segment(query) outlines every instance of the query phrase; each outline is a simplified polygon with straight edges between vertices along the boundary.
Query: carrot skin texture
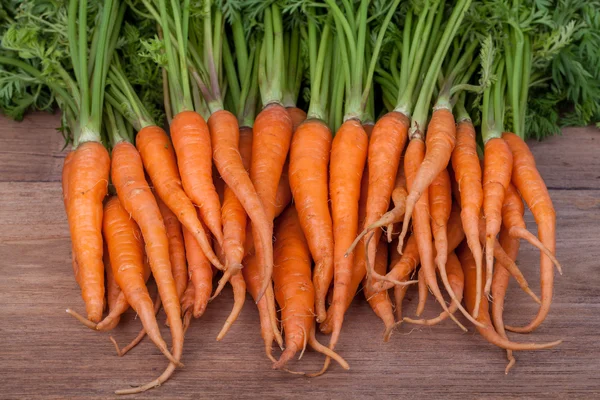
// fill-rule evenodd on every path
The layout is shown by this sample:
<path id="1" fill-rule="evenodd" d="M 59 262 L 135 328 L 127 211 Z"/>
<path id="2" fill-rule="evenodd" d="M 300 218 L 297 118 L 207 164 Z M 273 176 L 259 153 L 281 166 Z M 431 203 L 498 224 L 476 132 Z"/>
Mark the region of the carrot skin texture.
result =
<path id="1" fill-rule="evenodd" d="M 328 183 L 328 170 L 332 139 L 331 130 L 320 120 L 307 120 L 297 128 L 291 143 L 290 157 L 289 179 L 293 197 L 303 231 L 307 239 L 311 254 L 315 262 L 313 277 L 317 322 L 323 322 L 326 317 L 326 296 L 333 277 L 333 229 L 329 206 Z"/>
<path id="2" fill-rule="evenodd" d="M 177 158 L 177 162 L 184 190 L 192 202 L 197 206 L 201 218 L 219 244 L 223 243 L 223 237 L 220 212 L 221 206 L 212 178 L 212 154 L 210 134 L 208 127 L 202 116 L 194 111 L 183 111 L 175 115 L 170 125 L 171 138 Z"/>
<path id="3" fill-rule="evenodd" d="M 78 282 L 82 291 L 82 297 L 85 303 L 88 319 L 93 322 L 99 322 L 104 308 L 104 275 L 102 225 L 103 207 L 102 202 L 107 193 L 110 164 L 110 159 L 107 151 L 99 142 L 85 142 L 75 150 L 70 165 L 68 184 L 68 219 L 75 259 L 78 265 Z"/>
<path id="4" fill-rule="evenodd" d="M 418 200 L 426 193 L 427 189 L 438 174 L 447 166 L 456 143 L 456 129 L 454 117 L 451 111 L 444 108 L 433 110 L 432 116 L 427 129 L 426 142 L 426 152 L 419 168 L 415 173 L 414 180 L 414 186 L 409 184 L 409 193 L 406 204 L 406 211 L 399 243 L 403 245 L 403 240 L 407 232 L 409 223 Z M 421 141 L 418 137 L 416 140 Z"/>
<path id="5" fill-rule="evenodd" d="M 126 142 L 121 142 L 113 148 L 111 177 L 121 203 L 124 208 L 138 224 L 145 240 L 146 251 L 150 264 L 167 317 L 171 330 L 174 358 L 178 363 L 181 357 L 183 346 L 183 328 L 181 319 L 179 298 L 171 267 L 169 249 L 169 242 L 161 213 L 155 198 L 145 178 L 144 168 L 141 155 L 134 146 Z M 153 181 L 156 189 L 158 184 Z M 138 145 L 142 142 L 138 138 Z M 143 128 L 138 135 L 142 134 Z"/>
<path id="6" fill-rule="evenodd" d="M 286 109 L 279 104 L 273 103 L 264 107 L 257 116 L 253 128 L 252 156 L 250 172 L 250 178 L 256 190 L 268 220 L 272 223 L 269 232 L 269 239 L 271 239 L 273 232 L 272 222 L 274 218 L 276 197 L 277 190 L 283 169 L 290 147 L 293 127 L 290 115 Z M 273 270 L 272 254 L 268 254 L 270 261 L 263 266 L 263 281 L 260 296 L 271 284 L 272 268 Z M 260 228 L 253 225 L 252 229 L 256 239 L 261 232 Z M 258 249 L 259 254 L 263 249 Z"/>
<path id="7" fill-rule="evenodd" d="M 535 160 L 526 143 L 517 136 L 511 133 L 504 133 L 503 137 L 513 154 L 513 167 L 512 182 L 530 208 L 538 227 L 538 236 L 543 245 L 554 255 L 556 250 L 556 214 L 546 186 L 536 167 Z M 553 290 L 554 273 L 552 261 L 542 252 L 540 262 L 541 306 L 535 318 L 525 327 L 506 327 L 511 331 L 523 333 L 531 332 L 541 325 L 548 314 L 552 300 Z"/>
<path id="8" fill-rule="evenodd" d="M 65 157 L 63 164 L 61 179 L 62 187 L 63 201 L 67 218 L 69 213 L 68 211 L 69 201 L 69 176 L 72 164 L 73 156 L 74 158 L 75 152 L 71 150 Z M 79 269 L 76 258 L 75 252 L 72 245 L 71 247 L 72 259 L 71 263 L 74 275 L 76 281 L 79 285 Z"/>
<path id="9" fill-rule="evenodd" d="M 182 225 L 192 233 L 213 265 L 220 269 L 224 268 L 215 254 L 198 218 L 196 208 L 183 189 L 174 151 L 169 138 L 162 128 L 155 126 L 147 126 L 139 131 L 136 137 L 136 145 L 143 162 L 144 167 L 150 178 L 157 194 L 178 218 Z"/>
<path id="10" fill-rule="evenodd" d="M 193 237 L 185 228 L 183 232 L 189 276 L 194 286 L 194 291 L 195 295 L 194 300 L 193 315 L 196 319 L 202 316 L 205 311 L 211 296 L 213 272 L 210 263 Z"/>
<path id="11" fill-rule="evenodd" d="M 169 251 L 173 277 L 175 281 L 177 290 L 178 298 L 181 299 L 187 286 L 188 280 L 187 264 L 185 250 L 183 234 L 181 225 L 177 217 L 158 196 L 155 197 L 164 222 L 169 244 Z"/>
<path id="12" fill-rule="evenodd" d="M 350 253 L 346 258 L 345 253 L 356 236 L 358 227 L 358 210 L 361 188 L 361 181 L 366 162 L 368 145 L 367 135 L 360 122 L 353 120 L 347 120 L 340 128 L 333 140 L 330 165 L 330 191 L 334 240 L 334 279 L 333 300 L 330 309 L 336 310 L 335 315 L 332 315 L 332 335 L 329 348 L 333 349 L 338 340 L 349 295 L 348 287 L 352 279 L 352 269 L 354 261 L 354 254 Z"/>
<path id="13" fill-rule="evenodd" d="M 300 125 L 307 119 L 307 113 L 303 110 L 297 107 L 285 107 L 288 112 L 292 122 L 292 132 L 295 133 Z"/>
<path id="14" fill-rule="evenodd" d="M 261 249 L 262 262 L 267 270 L 272 270 L 272 219 L 268 218 L 266 211 L 244 165 L 240 152 L 240 131 L 236 117 L 229 112 L 224 110 L 213 113 L 208 121 L 213 152 L 213 160 L 222 178 L 230 189 L 234 192 L 244 208 L 257 232 L 254 238 Z M 260 300 L 264 291 L 260 295 L 256 300 Z M 268 285 L 269 280 L 263 278 Z M 251 141 L 254 142 L 254 136 Z"/>
<path id="15" fill-rule="evenodd" d="M 369 184 L 367 203 L 367 214 L 364 224 L 365 228 L 379 219 L 388 209 L 391 196 L 395 186 L 396 176 L 402 152 L 407 140 L 407 134 L 410 123 L 409 119 L 402 113 L 392 111 L 380 118 L 374 126 L 370 138 L 368 148 Z M 381 230 L 375 230 L 375 237 L 370 241 L 368 251 L 369 259 L 374 260 L 376 251 L 381 234 Z M 368 276 L 374 271 L 368 266 Z"/>
<path id="16" fill-rule="evenodd" d="M 289 158 L 285 163 L 278 185 L 274 205 L 274 219 L 278 217 L 287 207 L 291 202 L 293 197 L 292 195 L 289 178 Z"/>
<path id="17" fill-rule="evenodd" d="M 510 183 L 512 171 L 513 158 L 510 149 L 505 141 L 501 138 L 492 138 L 485 143 L 484 152 L 483 187 L 483 209 L 486 225 L 486 282 L 484 290 L 485 294 L 489 294 L 493 269 L 493 253 L 494 241 L 500 230 L 502 221 L 502 206 L 504 202 L 505 192 Z"/>
<path id="18" fill-rule="evenodd" d="M 512 350 L 516 351 L 525 350 L 534 350 L 551 348 L 556 346 L 562 342 L 562 340 L 548 343 L 537 344 L 533 343 L 519 343 L 506 340 L 495 331 L 490 318 L 489 311 L 489 306 L 487 297 L 483 296 L 480 303 L 480 310 L 478 314 L 478 320 L 486 327 L 482 328 L 477 325 L 477 330 L 488 342 L 506 350 Z M 465 278 L 465 304 L 473 315 L 477 291 L 476 266 L 472 255 L 466 246 L 462 246 L 458 253 Z"/>

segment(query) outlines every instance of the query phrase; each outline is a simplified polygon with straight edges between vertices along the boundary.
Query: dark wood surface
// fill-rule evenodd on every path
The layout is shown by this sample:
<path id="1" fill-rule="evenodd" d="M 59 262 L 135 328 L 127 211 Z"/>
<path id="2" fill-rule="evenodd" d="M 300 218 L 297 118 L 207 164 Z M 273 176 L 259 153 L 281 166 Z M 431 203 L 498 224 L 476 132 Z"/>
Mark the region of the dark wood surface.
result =
<path id="1" fill-rule="evenodd" d="M 600 277 L 598 266 L 600 262 L 600 132 L 591 128 L 566 129 L 563 136 L 531 144 L 541 172 L 549 187 L 558 214 L 557 253 L 566 274 L 556 277 L 554 303 L 548 320 L 533 335 L 511 335 L 513 340 L 543 342 L 563 338 L 565 343 L 553 350 L 516 353 L 517 363 L 509 375 L 504 375 L 505 353 L 484 341 L 472 328 L 464 335 L 449 320 L 434 328 L 400 327 L 389 343 L 382 343 L 382 326 L 360 293 L 349 310 L 338 349 L 350 364 L 351 371 L 343 371 L 335 364 L 326 375 L 312 380 L 272 370 L 264 355 L 256 308 L 248 299 L 241 316 L 221 343 L 214 340 L 232 305 L 230 289 L 209 305 L 206 315 L 192 324 L 186 339 L 182 369 L 162 387 L 137 397 L 142 398 L 250 398 L 254 397 L 279 398 L 418 398 L 429 397 L 498 398 L 503 397 L 588 398 L 600 396 Z M 60 184 L 63 140 L 57 130 L 58 116 L 37 113 L 17 124 L 0 117 L 0 398 L 111 398 L 113 390 L 143 383 L 156 377 L 167 365 L 163 356 L 147 339 L 123 359 L 116 356 L 106 333 L 97 333 L 84 328 L 64 312 L 66 307 L 85 310 L 71 271 L 69 233 L 63 209 Z M 536 306 L 512 283 L 506 308 L 506 320 L 514 324 L 524 324 L 535 314 Z M 518 261 L 532 286 L 538 291 L 538 253 L 524 243 Z M 113 334 L 121 344 L 133 338 L 141 325 L 130 311 Z M 323 358 L 309 350 L 301 362 L 292 364 L 296 369 L 318 370 Z M 410 290 L 405 307 L 407 315 L 414 313 L 416 293 Z M 426 311 L 430 315 L 439 312 L 431 298 Z M 528 227 L 536 230 L 528 212 Z"/>

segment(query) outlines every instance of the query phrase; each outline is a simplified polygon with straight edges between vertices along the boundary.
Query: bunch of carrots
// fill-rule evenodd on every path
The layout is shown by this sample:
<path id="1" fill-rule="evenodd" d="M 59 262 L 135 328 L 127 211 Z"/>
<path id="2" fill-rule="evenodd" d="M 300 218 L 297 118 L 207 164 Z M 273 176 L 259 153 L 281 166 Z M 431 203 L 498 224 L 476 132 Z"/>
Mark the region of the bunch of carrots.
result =
<path id="1" fill-rule="evenodd" d="M 3 34 L 0 64 L 45 88 L 63 112 L 63 129 L 71 140 L 62 175 L 63 198 L 72 240 L 72 267 L 85 304 L 85 314 L 69 308 L 67 312 L 94 331 L 111 331 L 131 306 L 144 327 L 134 341 L 122 348 L 111 338 L 120 356 L 148 336 L 169 361 L 162 375 L 144 385 L 116 392 L 120 394 L 138 393 L 164 384 L 183 363 L 184 339 L 190 327 L 228 283 L 233 287 L 234 305 L 216 339 L 221 341 L 239 316 L 248 291 L 259 311 L 261 336 L 273 368 L 308 376 L 322 375 L 333 360 L 346 370 L 349 365 L 336 351 L 346 313 L 359 288 L 385 327 L 384 341 L 402 324 L 434 325 L 450 318 L 460 331 L 472 325 L 487 341 L 507 351 L 508 371 L 515 361 L 513 351 L 547 349 L 561 343 L 523 343 L 510 340 L 506 332 L 531 333 L 547 318 L 552 300 L 554 269 L 562 270 L 555 256 L 556 211 L 524 137 L 530 77 L 537 67 L 538 33 L 548 29 L 548 21 L 531 13 L 530 4 L 466 0 L 383 1 L 349 0 L 264 1 L 73 0 L 43 5 L 46 22 L 35 16 L 36 5 L 25 2 Z M 511 276 L 540 308 L 527 326 L 504 325 L 503 307 Z M 522 239 L 540 250 L 540 297 L 515 262 Z M 321 371 L 294 371 L 289 363 L 298 353 L 300 358 L 308 346 L 325 356 Z M 418 285 L 417 317 L 402 317 L 403 298 L 411 284 Z M 557 27 L 543 38 L 558 41 L 544 53 L 546 58 L 559 53 L 565 40 L 563 27 Z M 421 319 L 429 292 L 434 296 L 441 313 L 434 319 Z M 163 307 L 171 334 L 171 345 L 162 338 L 156 313 Z M 525 202 L 537 223 L 537 235 L 527 230 L 524 218 Z M 157 284 L 158 294 L 152 299 L 147 284 L 151 276 Z M 317 339 L 317 331 L 331 336 L 326 346 Z M 279 356 L 273 353 L 273 341 L 283 350 Z"/>

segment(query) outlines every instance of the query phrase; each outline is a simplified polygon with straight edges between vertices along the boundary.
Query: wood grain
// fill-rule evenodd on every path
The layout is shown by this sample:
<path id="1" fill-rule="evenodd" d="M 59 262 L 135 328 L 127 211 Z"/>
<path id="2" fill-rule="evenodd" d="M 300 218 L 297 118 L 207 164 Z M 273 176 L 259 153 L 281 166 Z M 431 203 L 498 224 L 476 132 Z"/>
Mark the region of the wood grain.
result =
<path id="1" fill-rule="evenodd" d="M 595 129 L 567 129 L 562 136 L 531 145 L 558 212 L 558 254 L 566 274 L 556 277 L 554 302 L 549 318 L 534 335 L 510 335 L 515 340 L 542 342 L 562 338 L 566 341 L 555 350 L 516 353 L 517 364 L 508 376 L 504 376 L 505 354 L 472 332 L 462 334 L 449 320 L 434 328 L 401 327 L 386 345 L 381 340 L 383 327 L 360 293 L 349 311 L 338 349 L 352 367 L 347 373 L 334 365 L 326 375 L 312 380 L 271 370 L 262 349 L 257 312 L 249 299 L 242 314 L 222 343 L 214 340 L 232 305 L 231 291 L 227 289 L 191 327 L 186 338 L 183 369 L 177 371 L 173 379 L 160 388 L 134 398 L 282 398 L 438 398 L 511 398 L 526 397 L 563 398 L 592 398 L 600 395 L 600 348 L 599 344 L 600 277 L 597 266 L 600 259 L 600 164 L 596 155 L 600 150 L 600 136 Z M 112 398 L 113 390 L 143 383 L 157 376 L 166 365 L 165 359 L 148 340 L 123 358 L 117 358 L 107 335 L 85 329 L 63 312 L 68 306 L 83 311 L 83 303 L 71 272 L 69 235 L 60 192 L 60 178 L 62 138 L 55 130 L 59 118 L 44 113 L 28 117 L 23 125 L 0 120 L 0 333 L 0 398 L 72 398 L 99 399 Z M 506 322 L 522 325 L 534 315 L 536 306 L 512 284 L 506 311 Z M 518 262 L 538 294 L 538 253 L 524 243 Z M 130 311 L 113 334 L 120 343 L 128 342 L 141 326 Z M 311 372 L 320 368 L 322 358 L 314 352 L 307 352 L 301 363 L 291 364 Z M 417 293 L 409 291 L 406 314 L 414 313 Z M 440 311 L 431 300 L 426 311 L 430 316 Z M 533 219 L 527 214 L 528 227 L 534 230 Z"/>

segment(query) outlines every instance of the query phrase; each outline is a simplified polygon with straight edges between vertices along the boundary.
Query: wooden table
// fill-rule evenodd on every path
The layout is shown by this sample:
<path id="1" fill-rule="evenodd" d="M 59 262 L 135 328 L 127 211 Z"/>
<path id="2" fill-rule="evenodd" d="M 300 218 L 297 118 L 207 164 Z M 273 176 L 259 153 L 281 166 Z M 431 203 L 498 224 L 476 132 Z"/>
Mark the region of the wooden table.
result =
<path id="1" fill-rule="evenodd" d="M 566 273 L 556 278 L 554 304 L 547 320 L 533 336 L 511 335 L 514 340 L 543 342 L 563 338 L 565 343 L 553 350 L 516 353 L 517 363 L 509 375 L 504 375 L 505 354 L 472 331 L 463 335 L 449 320 L 434 328 L 401 327 L 387 344 L 382 342 L 382 325 L 360 293 L 349 310 L 338 349 L 352 367 L 347 372 L 334 365 L 326 375 L 312 380 L 272 370 L 264 355 L 256 310 L 251 301 L 247 301 L 242 314 L 222 343 L 214 340 L 232 305 L 229 287 L 191 327 L 186 339 L 182 369 L 162 387 L 143 394 L 139 398 L 249 398 L 253 397 L 286 398 L 395 398 L 450 397 L 479 398 L 534 396 L 570 398 L 600 395 L 600 296 L 600 156 L 600 134 L 595 128 L 566 129 L 563 136 L 531 144 L 558 213 L 557 252 Z M 71 271 L 69 233 L 63 209 L 60 181 L 63 140 L 57 130 L 58 116 L 36 113 L 17 123 L 0 118 L 0 398 L 110 398 L 114 390 L 140 384 L 156 377 L 167 365 L 164 358 L 148 339 L 122 359 L 117 357 L 106 333 L 98 333 L 84 328 L 64 312 L 65 308 L 85 309 Z M 524 324 L 535 314 L 536 306 L 512 282 L 505 318 L 513 324 Z M 538 294 L 538 252 L 524 244 L 518 262 Z M 130 311 L 113 334 L 123 344 L 134 336 L 141 326 Z M 309 350 L 297 367 L 312 371 L 319 369 L 323 357 Z M 405 313 L 414 313 L 416 293 L 410 290 Z M 439 311 L 430 298 L 427 310 L 430 316 Z M 530 213 L 526 215 L 529 228 L 535 230 Z"/>

